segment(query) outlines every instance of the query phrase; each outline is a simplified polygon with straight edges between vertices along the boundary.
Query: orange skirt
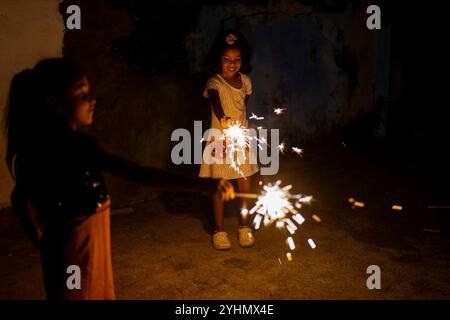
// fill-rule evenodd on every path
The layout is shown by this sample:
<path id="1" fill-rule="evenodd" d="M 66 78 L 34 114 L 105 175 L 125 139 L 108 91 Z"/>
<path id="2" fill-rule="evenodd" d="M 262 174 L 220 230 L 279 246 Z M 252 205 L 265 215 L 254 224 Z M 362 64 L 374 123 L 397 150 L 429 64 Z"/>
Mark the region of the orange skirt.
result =
<path id="1" fill-rule="evenodd" d="M 78 216 L 72 219 L 57 222 L 53 221 L 48 224 L 44 232 L 41 244 L 41 252 L 44 281 L 48 300 L 110 300 L 115 299 L 111 253 L 109 200 L 96 213 L 86 216 Z M 78 266 L 80 288 L 74 288 L 69 283 L 77 272 L 69 268 L 71 266 Z"/>

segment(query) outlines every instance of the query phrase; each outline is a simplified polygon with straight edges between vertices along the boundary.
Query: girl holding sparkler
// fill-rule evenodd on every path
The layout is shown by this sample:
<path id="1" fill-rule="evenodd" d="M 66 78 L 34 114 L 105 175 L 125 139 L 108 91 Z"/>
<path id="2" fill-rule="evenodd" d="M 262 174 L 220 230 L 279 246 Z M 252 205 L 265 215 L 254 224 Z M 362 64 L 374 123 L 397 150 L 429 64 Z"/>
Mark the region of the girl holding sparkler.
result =
<path id="1" fill-rule="evenodd" d="M 77 66 L 65 59 L 49 59 L 39 62 L 34 68 L 22 71 L 14 77 L 11 84 L 6 122 L 8 142 L 7 151 L 7 164 L 16 180 L 16 185 L 10 199 L 28 237 L 40 248 L 46 292 L 49 299 L 111 299 L 115 298 L 111 258 L 110 231 L 110 200 L 103 177 L 103 170 L 143 184 L 161 189 L 200 192 L 214 195 L 214 199 L 228 200 L 234 197 L 233 187 L 225 180 L 190 178 L 168 173 L 162 170 L 141 166 L 105 151 L 93 137 L 78 131 L 79 127 L 92 124 L 96 100 L 90 95 L 89 82 L 84 72 Z M 81 288 L 69 290 L 67 283 L 72 271 L 68 270 L 68 266 L 78 266 L 81 278 Z"/>
<path id="2" fill-rule="evenodd" d="M 211 128 L 224 131 L 234 123 L 238 123 L 240 127 L 247 128 L 248 124 L 246 109 L 252 90 L 252 84 L 250 79 L 246 74 L 250 72 L 250 50 L 244 37 L 236 31 L 225 31 L 217 37 L 208 57 L 209 63 L 215 73 L 207 82 L 203 96 L 209 99 L 212 111 Z M 240 163 L 237 171 L 235 167 L 229 165 L 229 153 L 217 153 L 215 148 L 211 153 L 208 147 L 212 144 L 221 145 L 222 141 L 214 141 L 210 135 L 204 154 L 199 176 L 204 177 L 222 178 L 227 180 L 236 179 L 239 191 L 246 193 L 250 191 L 251 181 L 250 176 L 258 172 L 258 165 L 250 163 L 249 150 L 244 148 L 246 163 Z M 228 236 L 223 227 L 224 213 L 224 201 L 218 197 L 213 197 L 213 201 L 215 224 L 215 231 L 212 237 L 212 242 L 215 249 L 222 250 L 230 249 L 231 245 Z M 255 241 L 251 229 L 248 225 L 247 206 L 246 199 L 241 199 L 241 212 L 240 227 L 238 233 L 238 239 L 241 247 L 252 247 Z M 223 142 L 226 150 L 226 138 Z M 220 158 L 218 162 L 211 158 Z M 224 164 L 223 158 L 227 158 Z"/>

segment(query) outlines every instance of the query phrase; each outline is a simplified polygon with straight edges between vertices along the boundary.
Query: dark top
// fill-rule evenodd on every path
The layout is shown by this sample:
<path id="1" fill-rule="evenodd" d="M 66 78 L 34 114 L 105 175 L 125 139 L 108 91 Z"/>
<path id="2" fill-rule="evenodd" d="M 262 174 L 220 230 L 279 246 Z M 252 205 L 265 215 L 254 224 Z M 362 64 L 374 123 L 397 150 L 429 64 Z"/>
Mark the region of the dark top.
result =
<path id="1" fill-rule="evenodd" d="M 90 135 L 77 131 L 65 126 L 57 126 L 50 128 L 44 128 L 37 134 L 30 137 L 26 150 L 19 150 L 16 160 L 16 199 L 28 199 L 37 211 L 40 221 L 44 222 L 50 219 L 67 217 L 73 215 L 89 215 L 94 213 L 99 205 L 109 198 L 103 175 L 103 170 L 135 182 L 162 190 L 201 192 L 212 194 L 216 191 L 217 183 L 214 179 L 195 178 L 174 174 L 155 168 L 145 167 L 108 152 Z"/>
<path id="2" fill-rule="evenodd" d="M 40 215 L 40 219 L 64 213 L 64 215 L 81 214 L 90 214 L 96 211 L 97 206 L 109 198 L 103 175 L 103 169 L 106 165 L 108 158 L 96 140 L 92 136 L 67 128 L 62 128 L 58 130 L 46 130 L 32 139 L 34 140 L 28 149 L 17 157 L 17 184 L 21 184 L 31 202 L 32 201 Z"/>

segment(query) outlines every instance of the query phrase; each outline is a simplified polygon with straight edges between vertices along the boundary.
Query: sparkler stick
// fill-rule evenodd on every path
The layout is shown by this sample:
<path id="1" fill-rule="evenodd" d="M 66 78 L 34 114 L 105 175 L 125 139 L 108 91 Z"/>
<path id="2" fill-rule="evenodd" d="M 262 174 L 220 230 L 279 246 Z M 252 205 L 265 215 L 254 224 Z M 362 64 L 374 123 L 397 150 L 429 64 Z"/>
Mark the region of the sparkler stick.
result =
<path id="1" fill-rule="evenodd" d="M 241 198 L 256 199 L 258 198 L 258 195 L 257 194 L 249 193 L 235 193 L 235 197 L 237 198 Z"/>

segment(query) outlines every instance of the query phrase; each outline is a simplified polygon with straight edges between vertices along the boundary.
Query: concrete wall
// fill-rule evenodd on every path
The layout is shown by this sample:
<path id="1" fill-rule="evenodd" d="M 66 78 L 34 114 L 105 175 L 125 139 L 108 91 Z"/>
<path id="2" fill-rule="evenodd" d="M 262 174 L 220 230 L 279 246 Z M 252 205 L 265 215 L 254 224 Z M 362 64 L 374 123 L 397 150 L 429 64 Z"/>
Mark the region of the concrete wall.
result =
<path id="1" fill-rule="evenodd" d="M 68 5 L 77 4 L 81 9 L 81 30 L 69 30 L 64 33 L 64 16 L 58 12 L 58 1 L 9 1 L 0 3 L 2 59 L 1 98 L 5 102 L 9 82 L 14 73 L 35 63 L 41 58 L 60 55 L 63 35 L 63 55 L 73 59 L 87 70 L 98 101 L 94 126 L 86 129 L 112 150 L 142 164 L 197 174 L 198 166 L 174 167 L 170 162 L 170 151 L 174 144 L 169 140 L 173 129 L 181 127 L 192 129 L 193 120 L 204 120 L 204 130 L 209 126 L 210 112 L 208 104 L 201 95 L 207 76 L 204 66 L 204 58 L 221 25 L 237 28 L 247 36 L 254 50 L 254 67 L 251 74 L 254 84 L 254 94 L 249 108 L 268 119 L 264 126 L 281 128 L 289 143 L 301 143 L 315 140 L 330 133 L 333 128 L 346 125 L 365 111 L 371 111 L 374 106 L 379 78 L 376 71 L 377 55 L 376 44 L 378 33 L 365 29 L 367 1 L 319 1 L 312 5 L 307 1 L 282 0 L 227 3 L 223 1 L 158 1 L 66 0 L 61 3 L 61 13 Z M 155 192 L 108 175 L 107 179 L 116 207 L 149 199 Z M 8 200 L 11 183 L 3 158 L 0 169 L 1 202 Z M 289 114 L 278 118 L 273 115 L 274 106 L 287 106 Z M 4 150 L 4 137 L 1 141 Z"/>
<path id="2" fill-rule="evenodd" d="M 372 3 L 368 1 L 330 1 L 326 4 L 308 6 L 306 1 L 283 0 L 265 5 L 246 5 L 244 1 L 232 5 L 224 4 L 211 4 L 202 6 L 195 27 L 190 35 L 188 44 L 191 66 L 194 71 L 202 71 L 202 60 L 206 54 L 210 44 L 221 25 L 239 30 L 246 35 L 253 48 L 253 70 L 251 75 L 254 85 L 254 94 L 248 108 L 266 119 L 264 126 L 280 128 L 284 136 L 293 143 L 299 143 L 316 140 L 328 134 L 337 126 L 345 126 L 359 116 L 361 112 L 372 110 L 376 98 L 374 94 L 377 86 L 376 63 L 377 56 L 376 45 L 381 32 L 368 30 L 365 25 L 367 17 L 366 8 Z M 288 107 L 289 113 L 281 117 L 275 116 L 272 109 L 277 106 Z M 379 76 L 378 81 L 387 85 L 389 75 L 386 73 Z M 388 47 L 384 46 L 379 52 L 383 55 Z"/>
<path id="3" fill-rule="evenodd" d="M 61 15 L 58 10 L 59 0 L 2 0 L 0 3 L 0 115 L 2 120 L 3 118 L 10 82 L 14 74 L 26 68 L 32 67 L 41 59 L 50 57 L 61 56 L 64 32 L 64 23 Z M 0 137 L 0 204 L 4 204 L 9 202 L 9 197 L 13 184 L 5 164 L 5 150 L 6 144 L 3 126 Z"/>
<path id="4" fill-rule="evenodd" d="M 171 131 L 180 127 L 192 129 L 194 120 L 204 120 L 204 130 L 209 126 L 210 112 L 209 106 L 201 94 L 208 75 L 205 71 L 204 59 L 221 25 L 236 28 L 246 35 L 254 50 L 254 67 L 251 74 L 254 84 L 254 95 L 249 106 L 250 110 L 266 117 L 265 127 L 280 128 L 288 143 L 300 144 L 306 141 L 314 141 L 328 134 L 337 126 L 345 126 L 363 112 L 372 110 L 375 102 L 377 52 L 376 48 L 377 32 L 367 30 L 366 23 L 368 1 L 319 1 L 310 6 L 294 0 L 270 1 L 252 1 L 251 5 L 243 1 L 229 3 L 222 1 L 159 1 L 155 2 L 137 1 L 96 1 L 78 0 L 82 13 L 82 29 L 66 32 L 64 43 L 64 55 L 75 60 L 88 71 L 98 100 L 95 122 L 88 130 L 114 151 L 140 163 L 197 175 L 198 166 L 173 166 L 170 162 L 170 151 L 174 144 L 170 140 Z M 153 191 L 108 175 L 107 179 L 115 205 L 120 206 L 147 199 L 156 195 Z M 287 106 L 289 113 L 281 117 L 273 116 L 274 106 Z M 75 2 L 63 1 L 63 7 Z"/>

